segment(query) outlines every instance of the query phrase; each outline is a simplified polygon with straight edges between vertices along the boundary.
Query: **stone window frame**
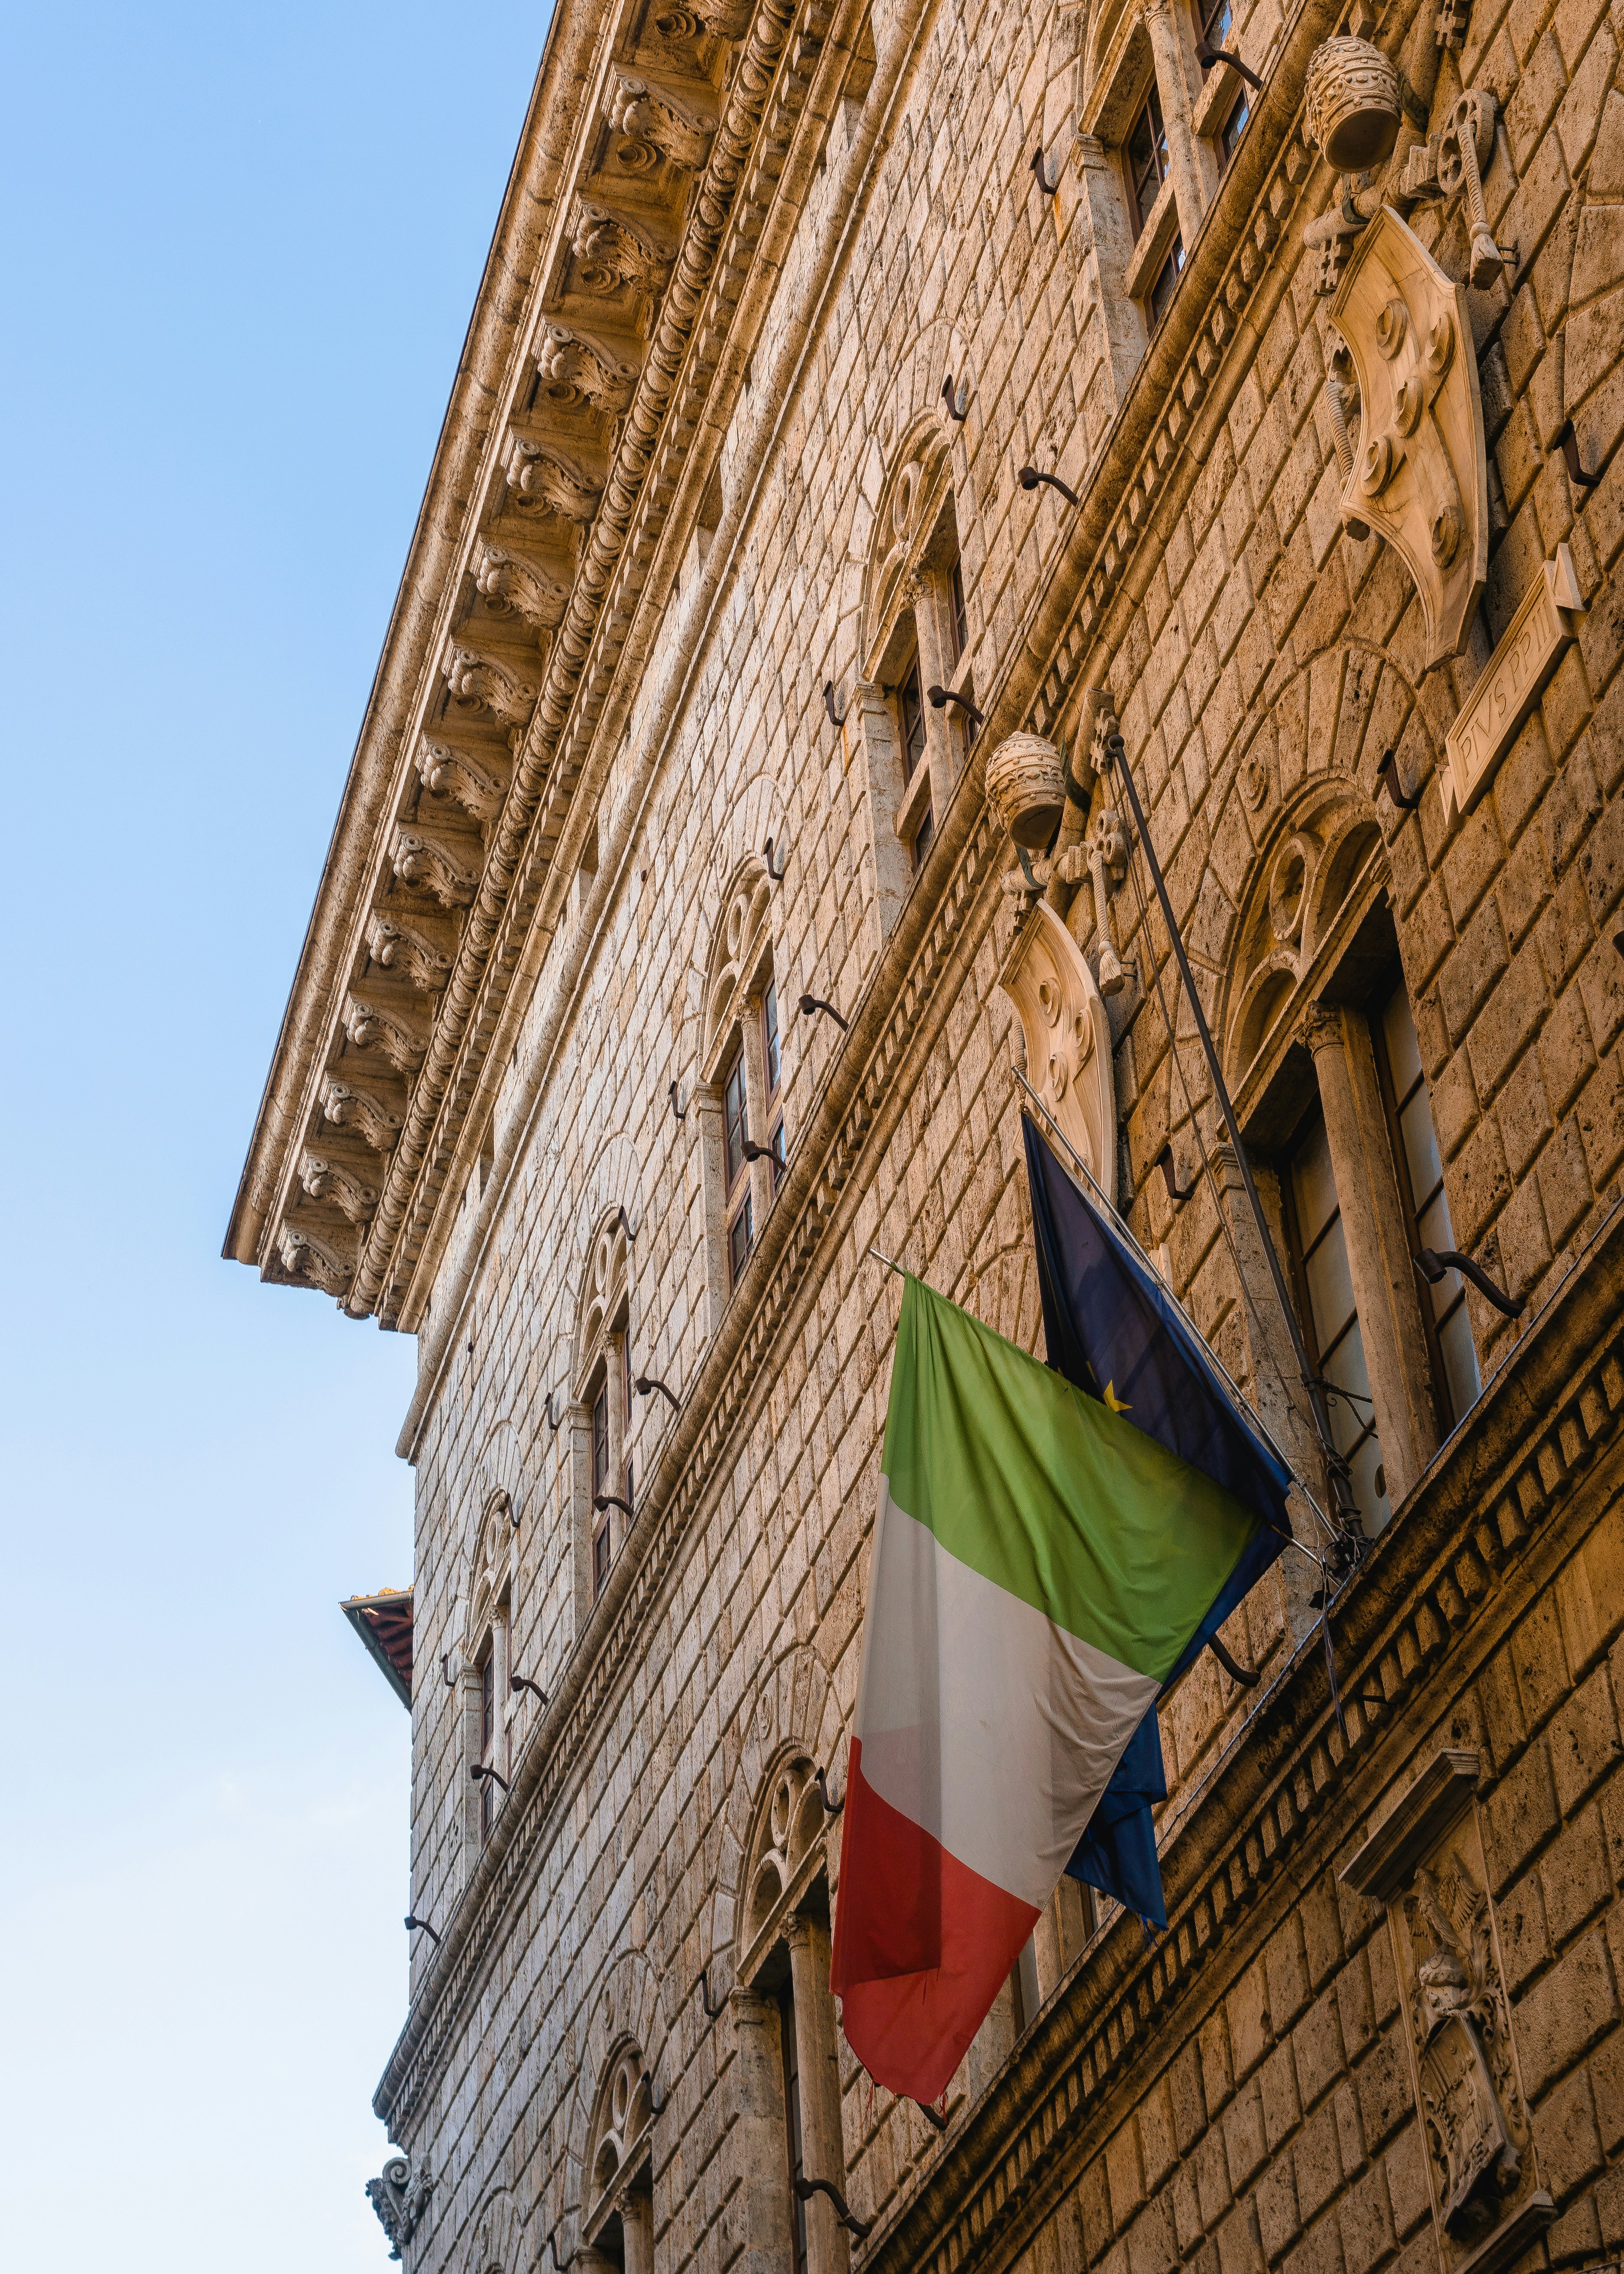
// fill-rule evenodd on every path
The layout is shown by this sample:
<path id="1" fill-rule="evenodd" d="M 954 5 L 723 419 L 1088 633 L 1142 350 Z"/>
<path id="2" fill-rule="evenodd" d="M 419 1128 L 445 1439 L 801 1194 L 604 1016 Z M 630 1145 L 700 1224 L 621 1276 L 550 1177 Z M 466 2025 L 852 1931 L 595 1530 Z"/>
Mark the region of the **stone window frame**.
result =
<path id="1" fill-rule="evenodd" d="M 1089 230 L 1101 250 L 1101 291 L 1136 311 L 1138 323 L 1127 322 L 1141 357 L 1171 300 L 1158 294 L 1158 283 L 1169 260 L 1176 260 L 1174 286 L 1218 186 L 1222 169 L 1215 140 L 1223 121 L 1211 115 L 1221 102 L 1227 119 L 1229 107 L 1221 89 L 1213 94 L 1213 79 L 1236 76 L 1220 72 L 1204 81 L 1195 50 L 1200 32 L 1192 0 L 1151 0 L 1148 5 L 1130 6 L 1091 30 L 1083 64 L 1084 90 L 1079 127 L 1091 205 Z M 1148 212 L 1138 215 L 1127 160 L 1127 144 L 1153 88 L 1157 100 L 1167 150 L 1167 171 Z M 1087 167 L 1088 154 L 1109 153 L 1109 163 Z M 1114 312 L 1120 327 L 1126 311 L 1119 305 Z"/>
<path id="2" fill-rule="evenodd" d="M 729 1998 L 744 2055 L 742 2067 L 761 2169 L 776 2163 L 784 2179 L 762 2187 L 755 2200 L 749 2243 L 772 2274 L 850 2274 L 850 2240 L 827 2195 L 820 2192 L 798 2204 L 791 2187 L 794 2163 L 784 2031 L 786 2022 L 793 2026 L 800 2116 L 801 2169 L 809 2180 L 827 2180 L 844 2194 L 846 2187 L 837 2047 L 838 2021 L 829 1983 L 831 1902 L 825 1809 L 816 1781 L 816 1764 L 803 1744 L 781 1747 L 764 1775 L 753 1813 L 741 1890 L 735 1985 Z"/>
<path id="3" fill-rule="evenodd" d="M 1398 1510 L 1444 1435 L 1401 1186 L 1370 1033 L 1373 1013 L 1391 984 L 1406 984 L 1398 954 L 1390 864 L 1380 826 L 1367 802 L 1345 781 L 1317 776 L 1280 815 L 1264 845 L 1236 928 L 1221 1015 L 1222 1050 L 1237 1118 L 1282 1255 L 1290 1254 L 1290 1216 L 1282 1191 L 1283 1162 L 1316 1101 L 1323 1111 L 1390 1512 Z M 1248 1269 L 1249 1313 L 1255 1321 L 1272 1316 L 1273 1291 Z M 1307 1409 L 1292 1382 L 1288 1389 L 1304 1425 Z M 1237 1252 L 1251 1254 L 1251 1239 L 1237 1223 Z"/>
<path id="4" fill-rule="evenodd" d="M 712 1329 L 718 1326 L 758 1243 L 781 1184 L 787 1157 L 786 1099 L 790 1071 L 787 1035 L 780 1016 L 783 985 L 774 953 L 771 878 L 763 858 L 752 855 L 734 875 L 718 924 L 704 998 L 704 1028 L 695 1103 L 699 1117 Z M 742 1073 L 745 1111 L 742 1136 L 767 1150 L 762 1157 L 745 1160 L 741 1175 L 729 1175 L 726 1090 L 735 1063 Z M 770 986 L 779 999 L 779 1080 L 770 1087 L 763 1006 Z M 735 1261 L 732 1243 L 734 1227 L 747 1205 L 752 1220 L 748 1249 Z"/>
<path id="5" fill-rule="evenodd" d="M 624 2274 L 653 2274 L 653 2129 L 656 2112 L 651 2073 L 640 2044 L 624 2035 L 609 2050 L 595 2095 L 582 2182 L 581 2262 L 590 2274 L 605 2274 L 618 2263 Z"/>
<path id="6" fill-rule="evenodd" d="M 971 736 L 958 705 L 934 709 L 923 697 L 937 683 L 973 702 L 976 642 L 972 593 L 963 582 L 961 538 L 950 441 L 938 414 L 919 420 L 898 445 L 877 500 L 863 584 L 859 675 L 846 706 L 842 741 L 856 802 L 866 816 L 872 853 L 880 938 L 891 931 L 970 757 Z M 898 692 L 910 662 L 916 655 L 926 743 L 919 763 L 905 775 Z M 919 840 L 929 816 L 929 831 L 923 847 Z"/>
<path id="7" fill-rule="evenodd" d="M 572 1401 L 568 1411 L 568 1453 L 578 1623 L 583 1623 L 605 1585 L 630 1525 L 622 1509 L 597 1511 L 591 1503 L 602 1487 L 595 1473 L 593 1412 L 600 1389 L 607 1397 L 609 1490 L 632 1502 L 634 1409 L 629 1393 L 630 1252 L 619 1208 L 601 1218 L 589 1245 L 575 1336 Z M 600 1574 L 599 1536 L 607 1540 Z"/>
<path id="8" fill-rule="evenodd" d="M 498 1487 L 487 1495 L 476 1539 L 466 1635 L 459 1679 L 460 1741 L 457 1748 L 462 1767 L 462 1819 L 465 1863 L 470 1871 L 500 1814 L 504 1791 L 489 1778 L 475 1780 L 473 1767 L 489 1766 L 505 1779 L 510 1775 L 515 1702 L 510 1683 L 510 1653 L 515 1590 L 518 1576 L 517 1536 L 509 1493 Z M 491 1728 L 488 1743 L 484 1731 L 486 1668 L 489 1672 Z"/>

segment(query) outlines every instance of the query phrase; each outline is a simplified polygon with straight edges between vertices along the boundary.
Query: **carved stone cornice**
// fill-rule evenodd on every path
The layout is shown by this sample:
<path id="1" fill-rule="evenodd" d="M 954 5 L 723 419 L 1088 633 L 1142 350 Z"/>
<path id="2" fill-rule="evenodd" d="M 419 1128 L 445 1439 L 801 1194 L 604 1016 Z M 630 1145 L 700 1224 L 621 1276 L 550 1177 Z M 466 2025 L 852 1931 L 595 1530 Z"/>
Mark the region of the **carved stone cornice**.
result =
<path id="1" fill-rule="evenodd" d="M 374 909 L 369 917 L 366 937 L 369 957 L 379 968 L 404 977 L 422 991 L 433 992 L 443 988 L 452 970 L 456 943 L 456 927 L 453 921 L 415 910 L 409 913 L 387 907 Z"/>

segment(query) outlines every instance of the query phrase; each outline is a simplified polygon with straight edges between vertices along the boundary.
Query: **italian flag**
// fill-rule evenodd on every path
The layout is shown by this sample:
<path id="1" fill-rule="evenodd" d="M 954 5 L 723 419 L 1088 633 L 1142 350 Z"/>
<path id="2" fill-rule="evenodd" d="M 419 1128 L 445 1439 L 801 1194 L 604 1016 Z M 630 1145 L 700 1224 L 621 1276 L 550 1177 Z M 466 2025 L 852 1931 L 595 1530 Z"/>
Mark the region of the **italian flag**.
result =
<path id="1" fill-rule="evenodd" d="M 1057 1883 L 1127 1743 L 1260 1523 L 1224 1489 L 1133 1426 L 1132 1414 L 1087 1396 L 912 1277 L 906 1286 L 895 1352 L 845 1807 L 831 1977 L 847 2041 L 876 2081 L 927 2105 L 940 2097 Z"/>

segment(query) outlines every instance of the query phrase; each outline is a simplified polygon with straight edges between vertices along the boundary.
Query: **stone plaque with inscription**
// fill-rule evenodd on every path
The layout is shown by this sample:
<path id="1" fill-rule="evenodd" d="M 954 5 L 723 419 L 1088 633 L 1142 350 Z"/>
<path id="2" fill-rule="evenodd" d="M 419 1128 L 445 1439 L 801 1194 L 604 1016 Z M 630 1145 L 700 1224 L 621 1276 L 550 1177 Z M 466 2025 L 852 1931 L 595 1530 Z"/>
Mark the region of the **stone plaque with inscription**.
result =
<path id="1" fill-rule="evenodd" d="M 1553 560 L 1545 561 L 1446 738 L 1446 762 L 1440 782 L 1446 821 L 1452 821 L 1470 811 L 1487 787 L 1574 636 L 1573 615 L 1583 609 L 1568 546 L 1560 544 Z"/>

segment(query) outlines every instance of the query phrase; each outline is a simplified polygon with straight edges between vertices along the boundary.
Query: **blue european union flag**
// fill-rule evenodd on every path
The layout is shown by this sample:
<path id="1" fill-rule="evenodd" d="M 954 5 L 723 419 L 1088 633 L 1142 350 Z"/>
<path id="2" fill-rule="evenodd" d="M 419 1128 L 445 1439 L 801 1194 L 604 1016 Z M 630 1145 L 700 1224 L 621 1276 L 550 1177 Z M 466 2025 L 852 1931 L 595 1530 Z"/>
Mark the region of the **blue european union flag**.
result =
<path id="1" fill-rule="evenodd" d="M 1183 1308 L 1064 1169 L 1028 1116 L 1023 1118 L 1048 1363 L 1078 1388 L 1106 1402 L 1145 1432 L 1217 1481 L 1264 1520 L 1169 1680 L 1184 1671 L 1282 1550 L 1291 1532 L 1285 1505 L 1290 1474 L 1262 1437 L 1239 1413 Z M 1167 1794 L 1155 1709 L 1151 1710 L 1132 1740 L 1066 1871 L 1162 1927 L 1167 1924 L 1151 1808 Z"/>

